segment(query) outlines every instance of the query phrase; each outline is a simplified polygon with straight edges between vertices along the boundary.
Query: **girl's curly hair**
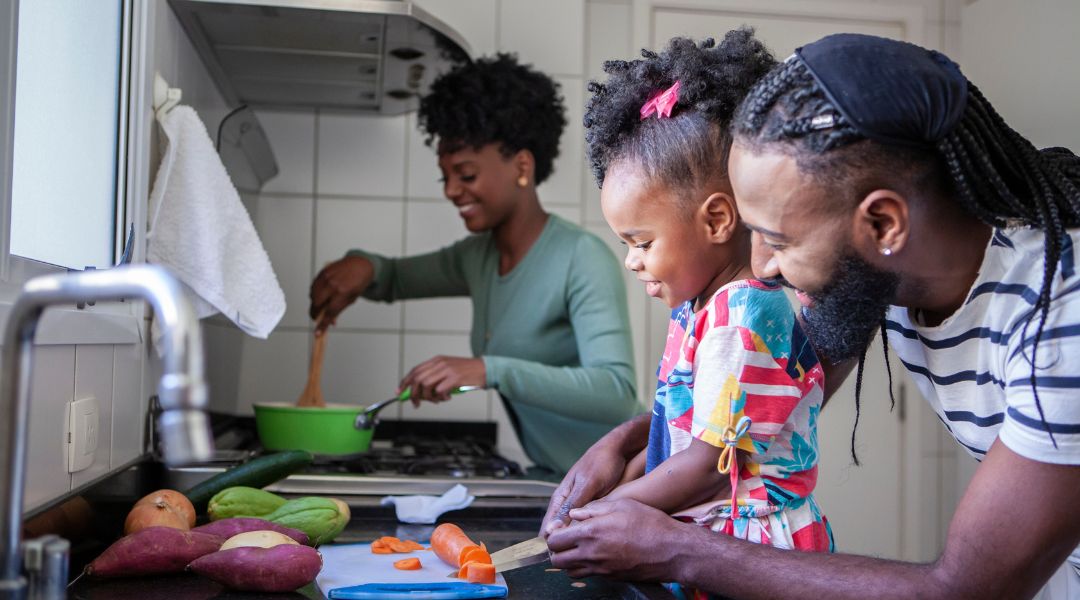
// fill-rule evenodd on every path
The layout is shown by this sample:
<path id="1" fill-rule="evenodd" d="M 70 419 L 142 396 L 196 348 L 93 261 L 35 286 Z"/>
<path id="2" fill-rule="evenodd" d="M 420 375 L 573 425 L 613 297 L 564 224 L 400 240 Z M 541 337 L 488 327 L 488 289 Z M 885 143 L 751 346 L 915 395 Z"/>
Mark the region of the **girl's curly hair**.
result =
<path id="1" fill-rule="evenodd" d="M 491 143 L 499 143 L 503 154 L 508 157 L 523 149 L 529 150 L 535 158 L 535 180 L 538 185 L 549 177 L 553 169 L 553 163 L 559 152 L 559 139 L 566 124 L 564 104 L 556 82 L 546 75 L 518 62 L 516 55 L 500 53 L 461 65 L 438 77 L 433 83 L 429 94 L 421 99 L 418 117 L 420 127 L 427 134 L 426 143 L 430 146 L 437 139 L 442 151 L 453 152 L 466 147 L 476 149 Z"/>
<path id="2" fill-rule="evenodd" d="M 749 27 L 728 31 L 719 45 L 711 37 L 697 44 L 691 39 L 680 37 L 672 39 L 661 53 L 642 50 L 643 59 L 628 61 L 615 60 L 604 62 L 607 82 L 590 82 L 589 91 L 593 94 L 587 105 L 584 118 L 588 158 L 598 186 L 602 187 L 607 169 L 617 161 L 630 160 L 671 186 L 689 187 L 725 170 L 731 141 L 730 124 L 737 107 L 756 82 L 777 64 L 771 53 Z M 670 118 L 641 118 L 640 109 L 650 98 L 676 83 L 680 82 L 679 96 Z"/>

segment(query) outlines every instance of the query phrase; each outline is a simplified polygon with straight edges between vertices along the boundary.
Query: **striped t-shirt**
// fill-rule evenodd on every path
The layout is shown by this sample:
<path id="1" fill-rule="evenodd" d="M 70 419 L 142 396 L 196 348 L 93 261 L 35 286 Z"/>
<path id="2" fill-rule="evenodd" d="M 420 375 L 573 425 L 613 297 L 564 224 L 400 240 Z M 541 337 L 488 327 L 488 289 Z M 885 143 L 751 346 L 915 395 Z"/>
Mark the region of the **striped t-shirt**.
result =
<path id="1" fill-rule="evenodd" d="M 1080 238 L 1080 229 L 1072 229 L 1064 240 L 1060 267 L 1052 286 L 1052 301 L 1036 360 L 1036 386 L 1047 424 L 1054 435 L 1055 446 L 1039 416 L 1031 386 L 1032 350 L 1039 315 L 1025 329 L 1041 288 L 1043 273 L 1043 231 L 1030 229 L 994 230 L 978 275 L 963 306 L 937 327 L 923 327 L 910 309 L 892 306 L 886 321 L 890 345 L 911 374 L 920 391 L 956 440 L 977 460 L 982 460 L 997 437 L 1013 452 L 1039 462 L 1080 465 L 1080 275 L 1076 268 L 1074 249 Z M 1080 565 L 1080 548 L 1070 560 Z"/>

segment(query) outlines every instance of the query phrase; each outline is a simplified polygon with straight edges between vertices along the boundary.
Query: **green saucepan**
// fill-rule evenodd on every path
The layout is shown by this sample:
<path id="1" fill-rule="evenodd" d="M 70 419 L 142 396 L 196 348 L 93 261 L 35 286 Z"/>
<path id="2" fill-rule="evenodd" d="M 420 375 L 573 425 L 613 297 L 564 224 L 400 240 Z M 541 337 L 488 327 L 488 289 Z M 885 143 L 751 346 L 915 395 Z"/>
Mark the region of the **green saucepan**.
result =
<path id="1" fill-rule="evenodd" d="M 373 413 L 394 401 L 408 400 L 411 396 L 411 390 L 407 388 L 394 398 L 370 406 L 339 404 L 328 404 L 324 407 L 304 407 L 283 403 L 261 403 L 254 406 L 257 431 L 263 447 L 269 450 L 303 450 L 322 455 L 344 455 L 362 453 L 368 450 L 374 429 L 375 418 Z M 455 394 L 476 389 L 470 386 L 464 386 L 451 391 Z M 367 427 L 358 426 L 358 416 L 368 411 L 367 417 L 359 422 Z"/>

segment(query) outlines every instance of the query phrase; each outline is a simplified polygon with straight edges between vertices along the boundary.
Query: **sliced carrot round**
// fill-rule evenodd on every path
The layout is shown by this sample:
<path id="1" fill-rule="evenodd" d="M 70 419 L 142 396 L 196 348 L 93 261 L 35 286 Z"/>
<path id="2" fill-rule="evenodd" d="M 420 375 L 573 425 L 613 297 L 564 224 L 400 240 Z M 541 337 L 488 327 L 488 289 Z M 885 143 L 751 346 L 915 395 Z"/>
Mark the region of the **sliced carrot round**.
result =
<path id="1" fill-rule="evenodd" d="M 470 583 L 492 584 L 495 583 L 495 566 L 489 563 L 485 563 L 473 562 L 466 566 L 466 575 L 465 579 Z"/>
<path id="2" fill-rule="evenodd" d="M 401 570 L 418 570 L 422 568 L 422 566 L 419 558 L 414 557 L 410 557 L 394 562 L 393 564 L 394 568 Z"/>

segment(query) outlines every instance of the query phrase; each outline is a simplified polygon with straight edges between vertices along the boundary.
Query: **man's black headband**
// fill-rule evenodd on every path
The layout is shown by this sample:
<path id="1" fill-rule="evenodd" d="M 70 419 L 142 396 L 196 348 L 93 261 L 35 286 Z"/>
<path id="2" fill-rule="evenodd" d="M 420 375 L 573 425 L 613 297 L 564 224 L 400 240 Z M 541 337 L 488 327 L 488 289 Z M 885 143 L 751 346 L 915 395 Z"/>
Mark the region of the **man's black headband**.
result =
<path id="1" fill-rule="evenodd" d="M 952 132 L 960 120 L 967 102 L 968 84 L 957 65 L 943 54 L 905 42 L 861 34 L 834 34 L 797 49 L 792 60 L 801 60 L 837 109 L 858 132 L 870 139 L 884 143 L 914 146 L 932 146 Z"/>

